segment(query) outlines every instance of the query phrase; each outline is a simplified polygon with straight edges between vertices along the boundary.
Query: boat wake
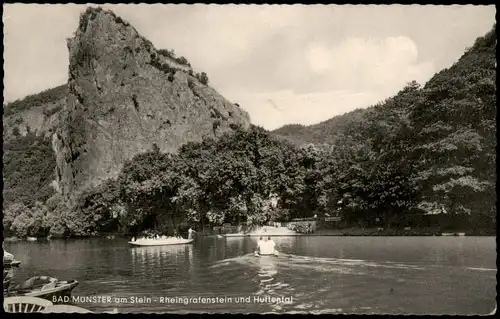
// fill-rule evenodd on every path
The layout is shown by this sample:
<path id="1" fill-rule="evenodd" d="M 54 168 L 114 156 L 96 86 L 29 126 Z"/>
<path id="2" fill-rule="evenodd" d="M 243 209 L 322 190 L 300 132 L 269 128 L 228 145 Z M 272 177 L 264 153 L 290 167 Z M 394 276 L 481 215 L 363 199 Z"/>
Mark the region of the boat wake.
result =
<path id="1" fill-rule="evenodd" d="M 292 304 L 280 303 L 272 303 L 268 305 L 274 312 L 287 313 L 337 313 L 345 310 L 339 308 L 325 309 L 327 305 L 325 303 L 335 291 L 334 282 L 342 281 L 351 282 L 351 276 L 362 276 L 368 278 L 393 275 L 392 269 L 405 272 L 419 271 L 424 269 L 420 265 L 396 262 L 380 262 L 357 259 L 345 259 L 321 257 L 303 256 L 282 253 L 279 257 L 256 257 L 250 254 L 222 260 L 215 263 L 211 267 L 220 269 L 220 273 L 244 273 L 255 285 L 256 290 L 253 294 L 257 296 L 282 297 L 293 296 Z M 366 309 L 351 309 L 351 311 L 363 313 L 371 311 Z M 355 279 L 363 282 L 370 279 Z M 388 269 L 382 272 L 375 269 Z M 331 276 L 332 280 L 324 281 Z"/>
<path id="2" fill-rule="evenodd" d="M 228 266 L 236 264 L 245 265 L 252 267 L 259 267 L 261 276 L 264 269 L 274 269 L 271 271 L 278 271 L 275 269 L 281 269 L 300 268 L 322 272 L 333 272 L 359 274 L 363 273 L 362 269 L 377 268 L 399 269 L 412 270 L 424 270 L 425 268 L 415 264 L 392 262 L 379 262 L 356 259 L 345 259 L 322 257 L 302 256 L 290 254 L 282 254 L 278 257 L 255 257 L 253 253 L 233 258 L 222 260 L 211 266 L 215 268 Z M 477 270 L 487 270 L 484 268 L 469 268 Z"/>
<path id="3" fill-rule="evenodd" d="M 340 266 L 349 267 L 375 267 L 384 268 L 403 269 L 424 270 L 421 266 L 404 263 L 390 262 L 377 262 L 365 260 L 353 259 L 324 258 L 320 257 L 300 256 L 293 256 L 292 260 L 298 264 L 305 263 L 310 263 L 322 265 Z"/>

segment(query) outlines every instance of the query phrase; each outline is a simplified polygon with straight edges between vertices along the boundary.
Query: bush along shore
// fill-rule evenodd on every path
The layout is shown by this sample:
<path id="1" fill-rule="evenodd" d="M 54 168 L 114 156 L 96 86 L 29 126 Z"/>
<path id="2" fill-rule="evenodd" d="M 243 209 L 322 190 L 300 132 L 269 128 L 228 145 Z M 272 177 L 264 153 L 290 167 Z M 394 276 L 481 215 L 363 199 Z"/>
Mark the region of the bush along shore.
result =
<path id="1" fill-rule="evenodd" d="M 30 208 L 27 204 L 9 205 L 4 214 L 4 222 L 6 237 L 14 235 L 22 238 L 27 236 L 84 237 L 110 233 L 135 234 L 145 229 L 156 229 L 165 234 L 172 234 L 181 227 L 192 225 L 202 229 L 225 224 L 263 225 L 271 221 L 285 222 L 294 218 L 309 217 L 313 214 L 320 216 L 333 210 L 342 217 L 343 228 L 355 227 L 359 230 L 347 231 L 338 230 L 343 234 L 392 235 L 410 225 L 414 230 L 425 227 L 420 224 L 460 232 L 464 229 L 487 232 L 494 228 L 494 214 L 488 215 L 484 209 L 474 210 L 469 214 L 449 213 L 440 215 L 447 218 L 434 219 L 418 208 L 414 188 L 401 181 L 399 187 L 406 187 L 400 198 L 405 206 L 395 209 L 389 205 L 398 198 L 398 193 L 390 195 L 382 209 L 367 201 L 370 197 L 362 197 L 358 190 L 352 186 L 360 177 L 356 166 L 351 163 L 356 154 L 339 154 L 339 150 L 323 149 L 310 145 L 297 148 L 288 142 L 277 139 L 262 129 L 255 127 L 249 131 L 241 131 L 225 135 L 218 140 L 206 140 L 200 143 L 190 143 L 183 146 L 177 154 L 165 154 L 156 149 L 138 155 L 127 162 L 118 178 L 108 180 L 97 188 L 81 193 L 71 206 L 58 194 L 54 194 L 43 203 L 37 200 Z M 374 187 L 377 192 L 385 185 L 377 180 L 365 185 Z M 385 228 L 369 233 L 361 228 Z M 325 187 L 325 182 L 336 180 L 330 187 Z M 387 192 L 394 186 L 390 184 L 385 186 Z M 338 166 L 338 171 L 331 169 Z"/>

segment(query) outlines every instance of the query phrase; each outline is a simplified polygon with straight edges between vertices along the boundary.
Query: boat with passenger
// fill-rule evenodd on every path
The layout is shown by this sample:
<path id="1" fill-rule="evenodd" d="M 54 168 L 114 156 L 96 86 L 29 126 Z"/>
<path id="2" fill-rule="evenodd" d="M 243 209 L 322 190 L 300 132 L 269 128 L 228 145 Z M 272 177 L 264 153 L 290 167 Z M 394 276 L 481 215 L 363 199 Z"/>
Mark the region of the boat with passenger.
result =
<path id="1" fill-rule="evenodd" d="M 256 250 L 254 252 L 254 256 L 256 257 L 271 256 L 276 257 L 280 256 L 278 251 L 275 247 L 276 245 L 274 241 L 272 240 L 270 236 L 266 238 L 260 237 L 260 238 L 257 244 Z"/>
<path id="2" fill-rule="evenodd" d="M 148 246 L 171 245 L 175 245 L 188 244 L 192 243 L 195 239 L 186 239 L 179 237 L 175 237 L 159 236 L 155 238 L 150 238 L 144 237 L 135 239 L 134 237 L 131 241 L 128 242 L 128 243 L 135 246 Z"/>
<path id="3" fill-rule="evenodd" d="M 53 277 L 43 276 L 35 276 L 8 290 L 8 296 L 24 296 L 37 297 L 49 300 L 51 300 L 55 297 L 71 296 L 72 290 L 80 283 L 75 280 L 63 281 Z"/>
<path id="4" fill-rule="evenodd" d="M 188 231 L 188 238 L 186 239 L 180 236 L 178 229 L 174 232 L 173 236 L 159 235 L 162 234 L 156 231 L 152 231 L 148 230 L 144 231 L 142 236 L 138 238 L 133 237 L 128 243 L 135 246 L 151 246 L 174 245 L 178 245 L 189 244 L 193 243 L 196 231 L 194 231 L 193 227 L 190 227 Z"/>

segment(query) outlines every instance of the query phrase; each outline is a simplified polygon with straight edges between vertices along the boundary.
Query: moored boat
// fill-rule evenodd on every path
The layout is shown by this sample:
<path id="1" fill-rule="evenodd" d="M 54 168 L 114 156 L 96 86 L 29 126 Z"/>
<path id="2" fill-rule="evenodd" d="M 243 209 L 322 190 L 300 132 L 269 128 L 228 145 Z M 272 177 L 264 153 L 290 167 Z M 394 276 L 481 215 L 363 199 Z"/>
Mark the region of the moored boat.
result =
<path id="1" fill-rule="evenodd" d="M 55 297 L 71 296 L 72 290 L 80 283 L 76 280 L 64 281 L 58 280 L 57 278 L 45 276 L 36 276 L 32 277 L 19 285 L 13 288 L 9 291 L 9 295 L 14 296 L 26 296 L 37 297 L 49 300 L 51 300 Z"/>
<path id="2" fill-rule="evenodd" d="M 16 260 L 12 260 L 10 261 L 4 261 L 3 266 L 4 264 L 4 268 L 18 267 L 21 263 L 21 261 Z"/>
<path id="3" fill-rule="evenodd" d="M 37 238 L 35 237 L 27 237 L 27 241 L 37 241 Z"/>
<path id="4" fill-rule="evenodd" d="M 3 262 L 4 268 L 7 268 L 19 266 L 19 265 L 21 262 L 17 260 L 14 259 L 14 255 L 4 250 L 3 253 Z"/>
<path id="5" fill-rule="evenodd" d="M 188 239 L 173 237 L 169 237 L 161 236 L 163 237 L 155 238 L 141 238 L 134 240 L 128 242 L 129 244 L 137 246 L 150 246 L 171 245 L 191 244 L 194 240 L 192 239 Z"/>

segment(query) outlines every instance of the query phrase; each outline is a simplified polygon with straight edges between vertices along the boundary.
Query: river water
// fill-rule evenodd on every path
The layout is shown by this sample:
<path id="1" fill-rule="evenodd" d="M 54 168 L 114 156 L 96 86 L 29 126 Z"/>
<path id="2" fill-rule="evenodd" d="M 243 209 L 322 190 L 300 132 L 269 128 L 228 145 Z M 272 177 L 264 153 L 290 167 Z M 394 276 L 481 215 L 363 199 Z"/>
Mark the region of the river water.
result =
<path id="1" fill-rule="evenodd" d="M 14 277 L 16 284 L 34 275 L 52 276 L 64 280 L 76 279 L 81 283 L 73 291 L 73 296 L 110 297 L 108 303 L 80 300 L 78 305 L 96 312 L 107 311 L 117 308 L 120 313 L 185 312 L 257 313 L 276 312 L 383 314 L 488 314 L 496 307 L 496 237 L 329 237 L 323 236 L 275 237 L 280 257 L 253 257 L 252 252 L 258 239 L 203 237 L 199 236 L 193 245 L 142 247 L 130 247 L 125 239 L 87 239 L 5 243 L 5 249 L 22 262 Z"/>

